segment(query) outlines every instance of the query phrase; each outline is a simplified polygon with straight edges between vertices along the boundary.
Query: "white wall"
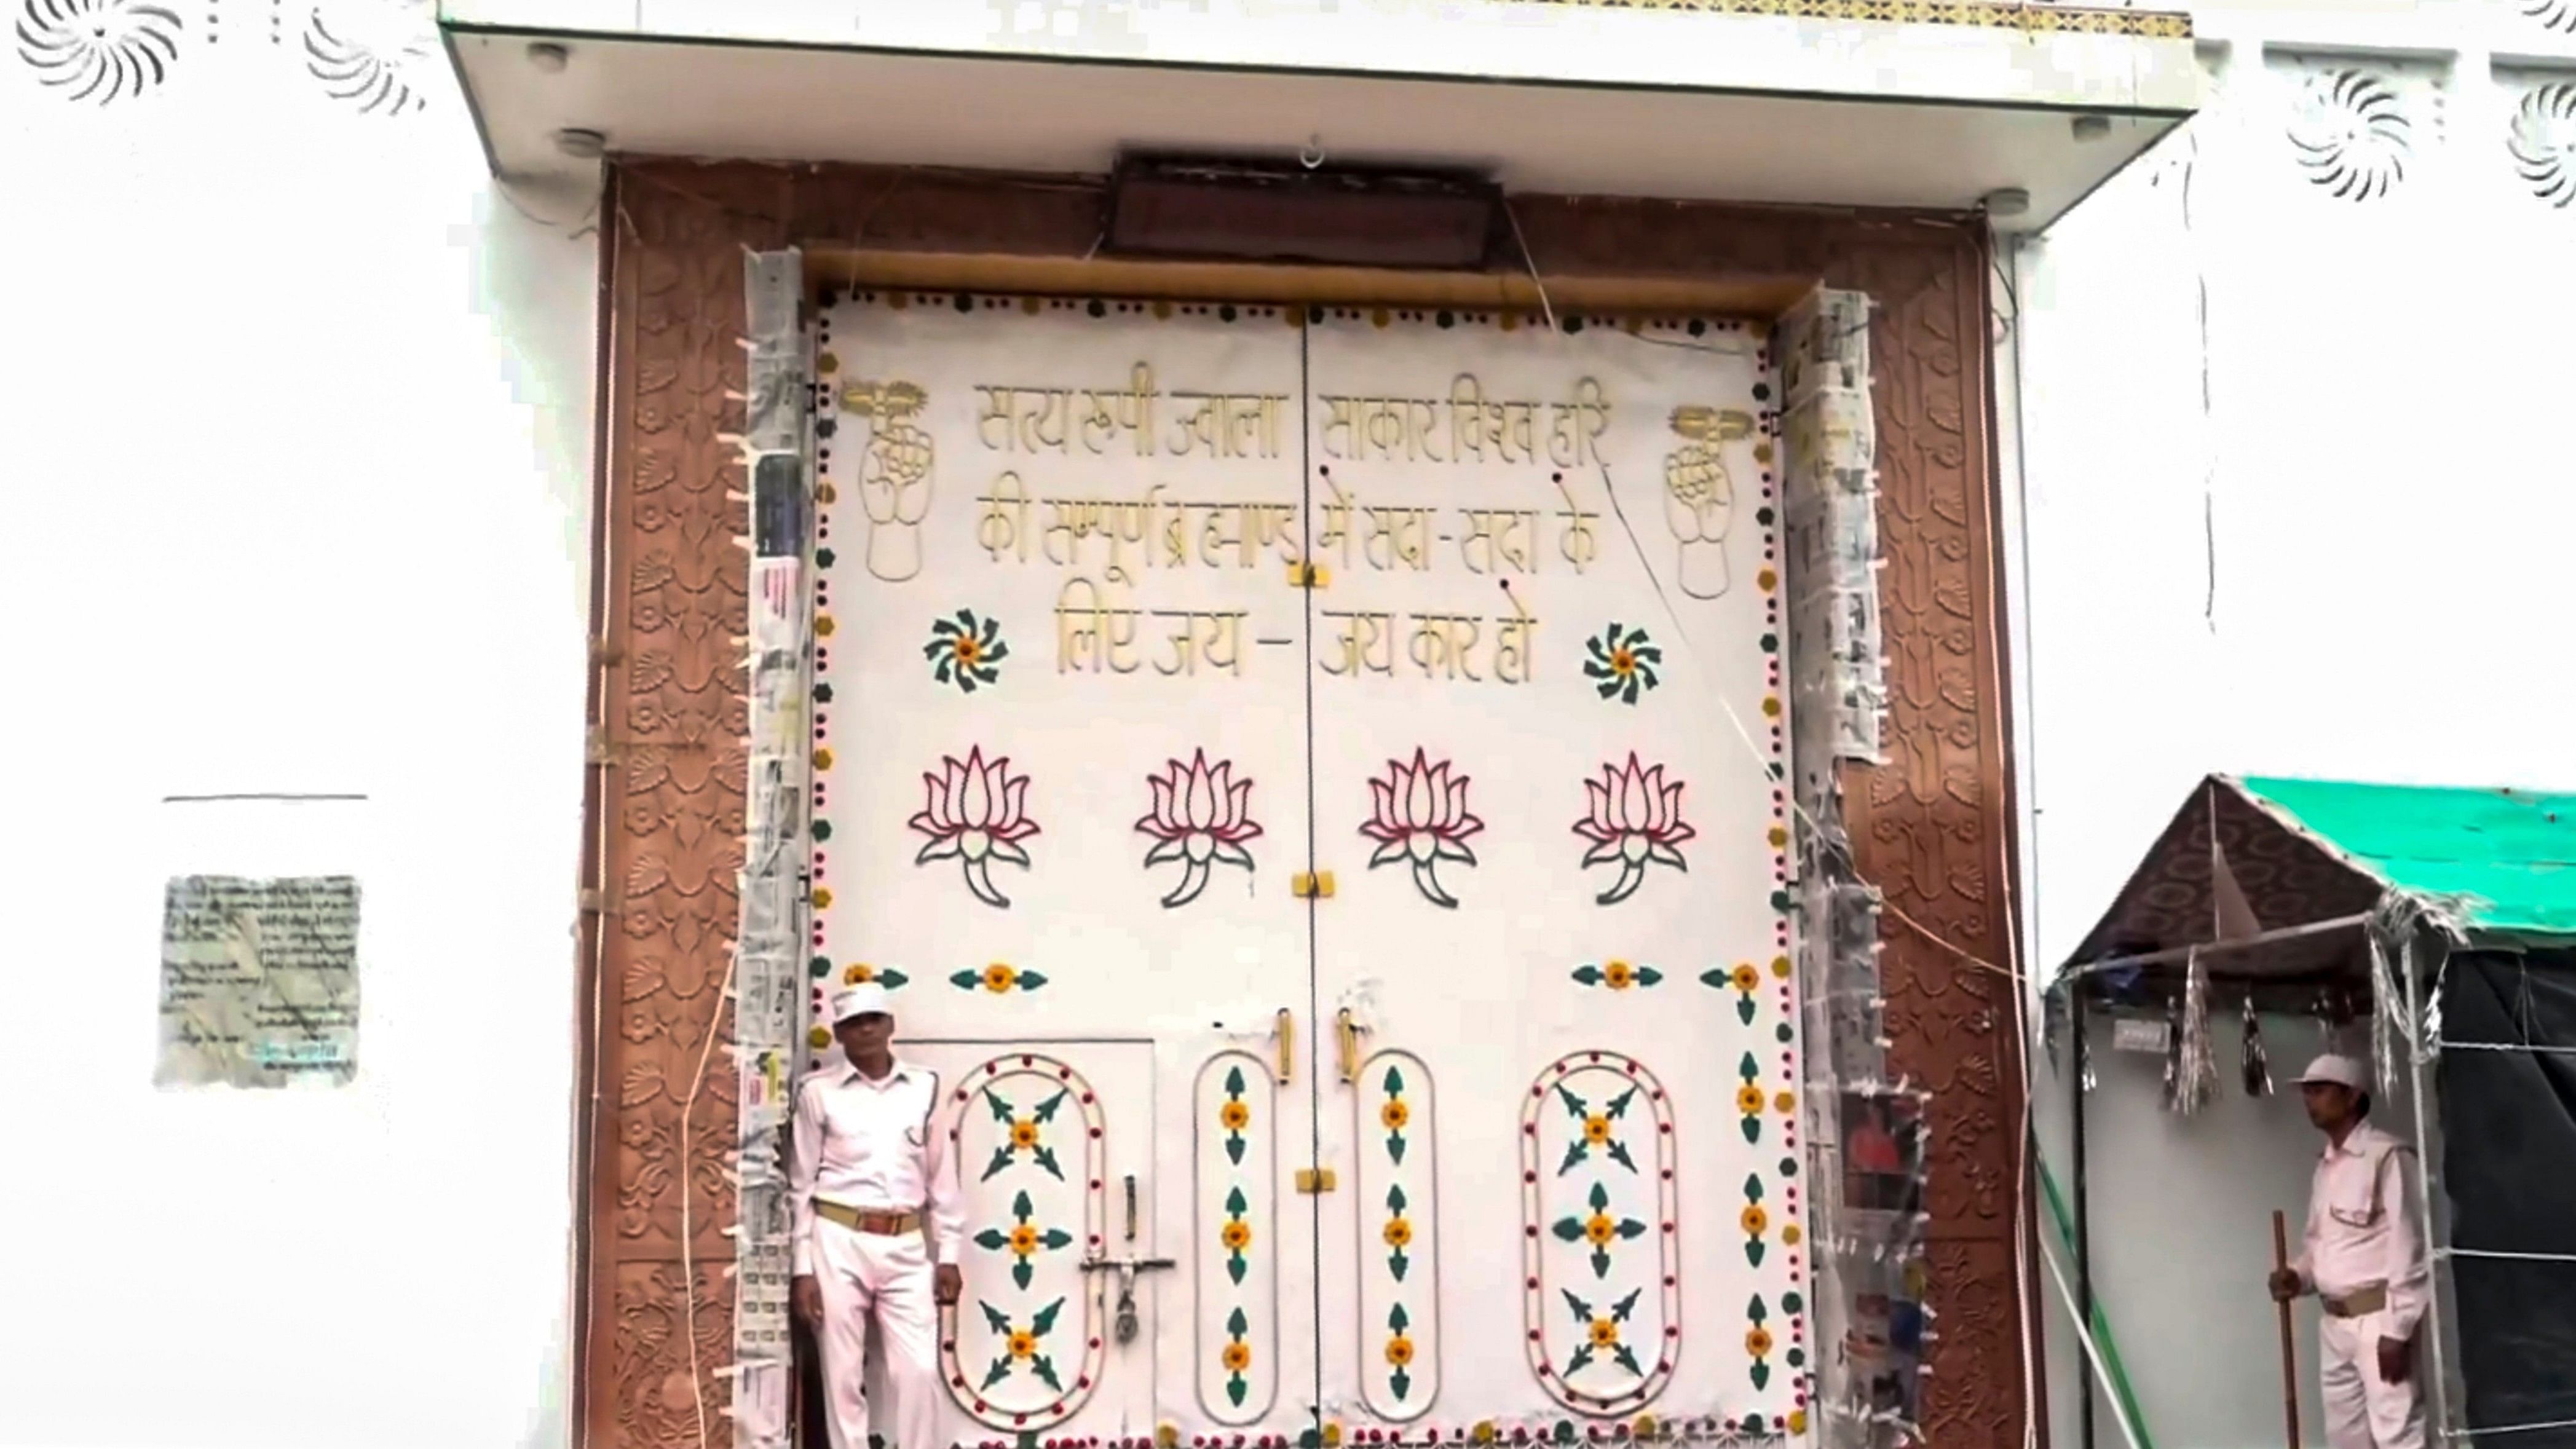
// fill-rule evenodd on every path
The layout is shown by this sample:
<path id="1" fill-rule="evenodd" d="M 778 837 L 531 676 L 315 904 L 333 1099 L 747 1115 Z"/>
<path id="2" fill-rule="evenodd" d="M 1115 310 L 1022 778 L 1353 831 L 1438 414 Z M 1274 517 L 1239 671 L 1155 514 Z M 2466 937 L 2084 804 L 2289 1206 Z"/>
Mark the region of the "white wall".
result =
<path id="1" fill-rule="evenodd" d="M 0 1262 L 0 1446 L 545 1446 L 566 1443 L 571 1122 L 594 238 L 582 233 L 589 196 L 496 191 L 422 13 L 342 10 L 325 49 L 367 46 L 423 103 L 367 115 L 308 70 L 302 7 L 173 7 L 174 59 L 142 94 L 72 103 L 13 48 L 0 51 L 0 194 L 8 198 L 0 325 L 0 642 L 8 677 L 0 753 L 11 765 L 0 901 L 10 1028 L 0 1078 L 9 1171 Z M 353 868 L 363 874 L 360 1077 L 337 1093 L 156 1092 L 152 1086 L 160 887 L 165 872 Z M 364 792 L 363 805 L 160 805 L 167 793 Z"/>
<path id="2" fill-rule="evenodd" d="M 2576 35 L 2501 4 L 2198 12 L 2218 92 L 2209 111 L 2025 250 L 2014 270 L 2021 316 L 2001 353 L 2020 373 L 2023 544 L 2015 590 L 2029 958 L 2044 971 L 2065 959 L 2199 776 L 2214 771 L 2440 783 L 2576 787 L 2576 648 L 2566 643 L 2567 540 L 2576 536 L 2576 454 L 2566 423 L 2576 390 L 2564 341 L 2576 327 L 2576 211 L 2536 197 L 2505 146 L 2514 108 L 2532 85 L 2576 79 Z M 2176 1121 L 2157 1112 L 2155 1066 L 2103 1055 L 2091 1109 L 2095 1271 L 2158 1449 L 2234 1449 L 2282 1442 L 2276 1324 L 2260 1289 L 2271 1207 L 2300 1212 L 2313 1147 L 2292 1100 Z M 2289 136 L 2332 124 L 2300 107 L 2313 78 L 2340 67 L 2388 88 L 2378 134 L 2404 133 L 2404 179 L 2371 200 L 2341 199 L 2298 163 Z M 2052 1311 L 2050 1373 L 2053 1442 L 2074 1445 L 2073 1343 Z M 2065 1178 L 2065 1087 L 2037 1072 L 2043 1150 Z M 2275 1069 L 2286 1075 L 2318 1044 L 2305 1026 L 2275 1033 Z M 2120 1442 L 2106 1408 L 2095 1442 Z M 2555 60 L 2518 71 L 2498 55 Z"/>

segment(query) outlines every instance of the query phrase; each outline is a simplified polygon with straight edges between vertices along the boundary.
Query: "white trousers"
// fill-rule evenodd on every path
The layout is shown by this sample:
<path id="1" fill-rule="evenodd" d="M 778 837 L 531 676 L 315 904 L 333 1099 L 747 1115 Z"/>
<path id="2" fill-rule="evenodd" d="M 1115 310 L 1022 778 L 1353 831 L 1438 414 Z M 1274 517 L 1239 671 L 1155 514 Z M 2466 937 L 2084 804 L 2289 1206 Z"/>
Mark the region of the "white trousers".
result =
<path id="1" fill-rule="evenodd" d="M 932 1263 L 922 1234 L 868 1235 L 818 1216 L 813 1225 L 814 1268 L 822 1302 L 822 1323 L 819 1330 L 828 1425 L 833 1449 L 869 1449 L 870 1412 L 863 1373 L 871 1322 L 882 1345 L 886 1384 L 893 1399 L 891 1424 L 882 1428 L 885 1449 L 939 1449 L 937 1399 L 940 1392 L 936 1352 L 938 1321 Z"/>
<path id="2" fill-rule="evenodd" d="M 2380 1376 L 2377 1351 L 2388 1320 L 2383 1312 L 2346 1319 L 2324 1316 L 2320 1330 L 2321 1385 L 2328 1449 L 2425 1449 L 2426 1437 L 2421 1382 L 2428 1368 L 2417 1351 L 2407 1381 L 2391 1385 Z"/>

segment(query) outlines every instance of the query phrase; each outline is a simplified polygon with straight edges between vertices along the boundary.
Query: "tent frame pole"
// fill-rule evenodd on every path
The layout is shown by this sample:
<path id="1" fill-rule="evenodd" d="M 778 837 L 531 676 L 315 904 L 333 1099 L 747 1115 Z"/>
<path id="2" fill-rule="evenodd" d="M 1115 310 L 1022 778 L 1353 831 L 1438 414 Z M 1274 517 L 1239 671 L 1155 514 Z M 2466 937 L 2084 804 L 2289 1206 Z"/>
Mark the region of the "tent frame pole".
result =
<path id="1" fill-rule="evenodd" d="M 2087 993 L 2080 982 L 2069 993 L 2070 1030 L 2073 1058 L 2068 1078 L 2070 1083 L 2071 1113 L 2072 1243 L 2075 1261 L 2077 1313 L 2081 1324 L 2090 1327 L 2095 1311 L 2090 1272 L 2087 1152 L 2087 1109 L 2084 1077 L 2089 1049 Z M 2096 1449 L 2094 1365 L 2088 1335 L 2078 1333 L 2080 1449 Z"/>
<path id="2" fill-rule="evenodd" d="M 2442 1279 L 2448 1265 L 2434 1247 L 2437 1228 L 2432 1189 L 2431 1132 L 2429 1118 L 2434 1106 L 2427 1084 L 2426 1045 L 2430 1017 L 2422 980 L 2421 932 L 2410 930 L 2398 949 L 2405 980 L 2410 1087 L 2415 1148 L 2415 1175 L 2422 1239 L 2427 1253 L 2425 1309 L 2421 1323 L 2433 1444 L 2444 1444 L 2455 1438 L 2445 1344 Z"/>

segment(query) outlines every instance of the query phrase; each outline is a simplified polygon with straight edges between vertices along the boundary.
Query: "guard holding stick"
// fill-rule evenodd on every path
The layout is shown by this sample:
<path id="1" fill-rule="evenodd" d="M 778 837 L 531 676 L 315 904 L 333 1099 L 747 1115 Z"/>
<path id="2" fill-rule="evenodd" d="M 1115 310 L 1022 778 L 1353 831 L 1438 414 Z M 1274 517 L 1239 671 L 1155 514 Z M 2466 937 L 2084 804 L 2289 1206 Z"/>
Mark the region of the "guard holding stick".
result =
<path id="1" fill-rule="evenodd" d="M 2404 1164 L 2411 1151 L 2395 1137 L 2366 1122 L 2370 1101 L 2362 1065 L 2348 1056 L 2320 1056 L 2299 1079 L 2308 1117 L 2329 1140 L 2314 1172 L 2302 1250 L 2292 1265 L 2271 1274 L 2271 1293 L 2280 1302 L 2315 1292 L 2324 1310 L 2320 1333 L 2321 1385 L 2329 1449 L 2425 1449 L 2426 1435 L 2414 1340 L 2427 1301 L 2429 1274 Z"/>

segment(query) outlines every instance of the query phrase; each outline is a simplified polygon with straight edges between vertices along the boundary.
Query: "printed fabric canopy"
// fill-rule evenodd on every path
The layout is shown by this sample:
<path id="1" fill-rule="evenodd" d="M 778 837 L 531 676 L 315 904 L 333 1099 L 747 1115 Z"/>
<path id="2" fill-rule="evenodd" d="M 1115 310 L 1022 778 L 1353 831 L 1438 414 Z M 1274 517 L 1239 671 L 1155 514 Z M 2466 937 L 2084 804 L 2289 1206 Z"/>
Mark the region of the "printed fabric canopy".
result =
<path id="1" fill-rule="evenodd" d="M 2367 944 L 2359 921 L 2390 897 L 2419 907 L 2474 945 L 2509 947 L 2576 942 L 2576 795 L 2497 789 L 2410 786 L 2213 775 L 2195 790 L 2067 965 L 2068 972 L 2085 963 L 2342 922 L 2347 924 L 2209 958 L 2212 976 L 2300 984 L 2366 979 Z"/>

